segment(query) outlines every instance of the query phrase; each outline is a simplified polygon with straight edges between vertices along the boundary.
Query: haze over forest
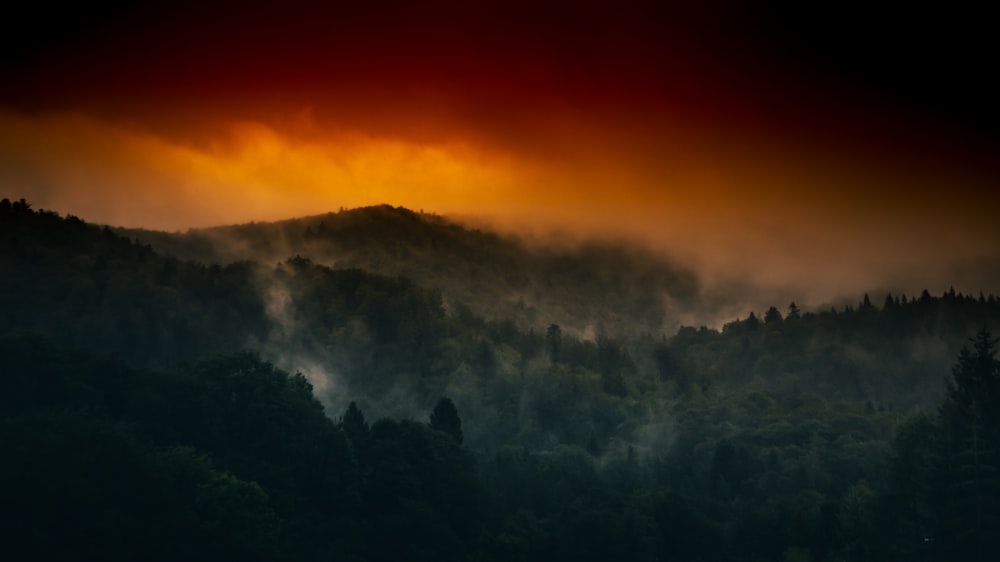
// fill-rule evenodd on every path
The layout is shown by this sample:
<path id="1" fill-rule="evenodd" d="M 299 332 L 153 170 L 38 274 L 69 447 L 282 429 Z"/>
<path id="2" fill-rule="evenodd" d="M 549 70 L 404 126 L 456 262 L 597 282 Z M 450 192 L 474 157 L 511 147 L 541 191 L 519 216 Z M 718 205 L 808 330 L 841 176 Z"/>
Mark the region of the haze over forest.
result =
<path id="1" fill-rule="evenodd" d="M 731 1 L 684 9 L 651 2 L 463 2 L 313 3 L 294 0 L 271 7 L 227 2 L 152 2 L 63 8 L 23 5 L 6 11 L 0 49 L 0 478 L 0 542 L 11 559 L 174 560 L 765 561 L 1000 560 L 1000 298 L 1000 131 L 991 18 L 963 10 L 810 9 Z"/>
<path id="2" fill-rule="evenodd" d="M 56 15 L 21 7 L 20 33 L 5 34 L 4 87 L 0 93 L 0 174 L 5 196 L 113 226 L 169 230 L 275 220 L 387 203 L 521 235 L 560 232 L 566 239 L 626 239 L 663 253 L 670 262 L 692 270 L 704 284 L 748 283 L 821 305 L 868 291 L 982 291 L 1000 284 L 997 220 L 997 86 L 986 78 L 992 34 L 974 14 L 832 10 L 822 16 L 766 5 L 682 9 L 627 2 L 612 10 L 592 2 L 504 3 L 481 7 L 397 2 L 382 8 L 292 2 L 281 10 L 223 4 L 192 7 L 172 3 L 71 10 Z"/>
<path id="3" fill-rule="evenodd" d="M 297 255 L 337 268 L 355 267 L 383 275 L 402 275 L 443 293 L 447 303 L 460 304 L 489 319 L 516 318 L 524 328 L 542 329 L 555 320 L 578 334 L 636 337 L 643 334 L 672 334 L 682 325 L 720 329 L 725 323 L 747 317 L 750 312 L 761 314 L 770 306 L 799 302 L 799 306 L 816 311 L 856 304 L 858 295 L 838 286 L 830 296 L 821 288 L 762 285 L 733 270 L 723 278 L 711 277 L 644 244 L 620 238 L 580 238 L 574 235 L 544 236 L 498 232 L 480 222 L 465 224 L 433 214 L 384 205 L 269 223 L 252 223 L 168 233 L 141 229 L 119 229 L 120 234 L 151 245 L 173 256 L 209 263 L 230 263 L 243 260 L 272 263 Z M 880 297 L 887 293 L 915 297 L 928 287 L 917 285 L 919 277 L 888 288 L 873 284 L 867 290 Z M 933 288 L 935 294 L 956 289 L 952 284 Z M 982 285 L 973 290 L 974 295 L 991 285 Z"/>
<path id="4" fill-rule="evenodd" d="M 13 552 L 128 559 L 158 543 L 155 559 L 242 557 L 261 560 L 430 558 L 510 560 L 794 560 L 914 558 L 990 560 L 1000 547 L 992 531 L 998 508 L 994 459 L 1000 458 L 996 341 L 985 328 L 1000 319 L 1000 301 L 992 294 L 891 295 L 825 310 L 769 307 L 714 329 L 683 326 L 667 334 L 665 299 L 702 306 L 694 278 L 644 254 L 600 246 L 540 250 L 402 208 L 374 207 L 278 223 L 259 223 L 179 234 L 116 230 L 5 199 L 0 202 L 0 350 L 7 364 L 0 382 L 0 445 L 12 454 L 1 475 L 22 485 L 4 492 L 4 508 L 15 523 L 2 536 Z"/>

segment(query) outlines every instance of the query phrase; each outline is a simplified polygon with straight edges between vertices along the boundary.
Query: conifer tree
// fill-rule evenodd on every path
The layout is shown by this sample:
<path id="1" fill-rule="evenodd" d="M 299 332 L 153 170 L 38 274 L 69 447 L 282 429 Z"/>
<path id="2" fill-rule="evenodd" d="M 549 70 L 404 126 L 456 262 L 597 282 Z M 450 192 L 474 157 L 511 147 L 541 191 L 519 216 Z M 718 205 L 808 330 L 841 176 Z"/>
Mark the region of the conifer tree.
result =
<path id="1" fill-rule="evenodd" d="M 800 309 L 793 300 L 788 307 L 788 311 L 786 319 L 791 320 L 800 319 Z"/>
<path id="2" fill-rule="evenodd" d="M 766 311 L 764 319 L 765 324 L 770 325 L 780 324 L 782 322 L 782 318 L 781 314 L 776 307 L 772 306 Z"/>
<path id="3" fill-rule="evenodd" d="M 945 486 L 941 516 L 943 546 L 955 559 L 974 560 L 1000 560 L 1000 538 L 996 532 L 1000 525 L 1000 422 L 1000 365 L 996 358 L 997 340 L 984 328 L 972 340 L 974 349 L 962 348 L 940 412 L 945 440 L 944 468 Z"/>
<path id="4" fill-rule="evenodd" d="M 340 419 L 340 426 L 354 445 L 357 447 L 365 440 L 369 432 L 369 426 L 365 419 L 363 414 L 356 404 L 353 400 L 349 405 L 345 413 Z"/>
<path id="5" fill-rule="evenodd" d="M 865 310 L 873 308 L 873 305 L 868 294 L 869 293 L 865 293 L 863 297 L 863 300 L 860 306 L 861 309 L 865 309 Z"/>
<path id="6" fill-rule="evenodd" d="M 557 363 L 559 361 L 559 357 L 561 345 L 561 327 L 557 324 L 551 324 L 548 328 L 545 335 L 545 345 L 548 352 L 553 363 Z"/>
<path id="7" fill-rule="evenodd" d="M 441 431 L 450 435 L 455 439 L 457 443 L 461 444 L 463 440 L 461 421 L 454 403 L 448 397 L 442 397 L 435 407 L 430 417 L 430 426 L 434 429 Z"/>

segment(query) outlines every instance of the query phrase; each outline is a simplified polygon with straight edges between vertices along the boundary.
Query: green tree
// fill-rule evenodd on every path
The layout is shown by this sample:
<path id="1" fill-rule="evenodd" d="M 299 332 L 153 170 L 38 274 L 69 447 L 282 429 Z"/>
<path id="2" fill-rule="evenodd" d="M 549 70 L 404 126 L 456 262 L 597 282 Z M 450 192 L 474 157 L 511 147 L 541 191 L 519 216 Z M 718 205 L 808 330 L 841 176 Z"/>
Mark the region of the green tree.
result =
<path id="1" fill-rule="evenodd" d="M 495 352 L 492 344 L 487 339 L 481 339 L 477 344 L 473 352 L 472 362 L 478 373 L 485 378 L 491 378 L 495 376 L 497 371 L 497 361 Z"/>
<path id="2" fill-rule="evenodd" d="M 624 347 L 614 340 L 603 336 L 598 338 L 596 363 L 601 376 L 601 382 L 602 388 L 605 392 L 614 396 L 623 397 L 628 394 L 628 390 L 623 373 L 634 373 L 636 369 L 633 361 Z"/>
<path id="3" fill-rule="evenodd" d="M 800 317 L 800 309 L 793 300 L 788 307 L 787 319 L 792 320 L 798 320 Z"/>
<path id="4" fill-rule="evenodd" d="M 782 316 L 780 312 L 776 307 L 772 306 L 766 311 L 764 318 L 765 325 L 779 325 L 782 321 Z"/>
<path id="5" fill-rule="evenodd" d="M 454 403 L 448 397 L 442 397 L 438 402 L 433 411 L 430 417 L 430 425 L 432 428 L 450 435 L 455 439 L 457 443 L 461 444 L 463 440 L 461 421 Z"/>
<path id="6" fill-rule="evenodd" d="M 555 363 L 559 361 L 560 350 L 562 341 L 561 327 L 557 324 L 551 324 L 546 331 L 545 338 L 545 347 L 549 354 L 551 360 Z"/>
<path id="7" fill-rule="evenodd" d="M 369 426 L 362 412 L 353 400 L 339 421 L 341 427 L 356 449 L 361 446 L 368 436 L 369 430 Z"/>
<path id="8" fill-rule="evenodd" d="M 995 532 L 1000 526 L 1000 431 L 1000 379 L 1000 362 L 996 360 L 997 340 L 984 328 L 972 340 L 973 348 L 964 347 L 959 354 L 940 412 L 944 432 L 947 464 L 944 468 L 946 481 L 942 518 L 943 546 L 960 560 L 1000 560 L 1000 536 Z"/>
<path id="9" fill-rule="evenodd" d="M 868 547 L 877 548 L 880 543 L 890 543 L 890 557 L 901 559 L 923 559 L 934 540 L 938 514 L 936 492 L 939 487 L 939 468 L 941 464 L 941 448 L 937 420 L 925 413 L 911 418 L 898 429 L 893 446 L 893 454 L 890 461 L 889 492 L 886 503 L 892 532 L 881 541 L 876 538 Z"/>

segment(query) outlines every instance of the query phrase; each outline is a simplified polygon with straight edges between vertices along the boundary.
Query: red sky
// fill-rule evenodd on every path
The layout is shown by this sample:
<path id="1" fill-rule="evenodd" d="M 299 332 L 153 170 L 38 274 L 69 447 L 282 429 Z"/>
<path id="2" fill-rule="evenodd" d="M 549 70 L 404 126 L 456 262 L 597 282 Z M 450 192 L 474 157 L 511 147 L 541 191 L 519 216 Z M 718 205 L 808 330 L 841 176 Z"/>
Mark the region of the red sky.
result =
<path id="1" fill-rule="evenodd" d="M 527 2 L 335 3 L 322 8 L 289 1 L 267 8 L 234 5 L 189 6 L 173 2 L 141 7 L 72 8 L 58 14 L 30 7 L 8 19 L 0 65 L 0 194 L 97 222 L 168 229 L 281 218 L 381 202 L 490 220 L 504 228 L 561 229 L 572 234 L 629 236 L 665 250 L 717 281 L 735 277 L 823 300 L 867 289 L 997 291 L 1000 281 L 998 198 L 1000 127 L 988 70 L 995 51 L 983 15 L 933 12 L 880 14 L 837 6 L 794 13 L 779 4 L 719 3 L 697 9 L 662 9 L 650 3 Z"/>

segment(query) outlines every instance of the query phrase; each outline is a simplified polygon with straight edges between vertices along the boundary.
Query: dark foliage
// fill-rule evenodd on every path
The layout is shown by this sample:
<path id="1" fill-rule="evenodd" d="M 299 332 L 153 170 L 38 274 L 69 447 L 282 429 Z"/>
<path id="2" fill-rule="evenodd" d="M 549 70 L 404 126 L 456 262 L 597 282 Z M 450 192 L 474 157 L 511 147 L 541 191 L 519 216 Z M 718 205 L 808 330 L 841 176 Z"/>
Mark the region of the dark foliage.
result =
<path id="1" fill-rule="evenodd" d="M 670 337 L 609 330 L 587 338 L 546 318 L 537 332 L 519 320 L 483 318 L 490 293 L 468 307 L 405 277 L 379 276 L 348 265 L 388 258 L 366 238 L 374 231 L 397 242 L 399 256 L 452 252 L 463 275 L 516 275 L 524 256 L 492 237 L 398 209 L 380 208 L 272 227 L 302 226 L 299 236 L 338 245 L 357 259 L 329 268 L 291 251 L 274 266 L 240 260 L 225 266 L 177 259 L 103 228 L 6 200 L 0 203 L 0 423 L 2 540 L 14 559 L 507 560 L 995 560 L 1000 550 L 994 531 L 1000 523 L 1000 388 L 995 338 L 980 327 L 1000 320 L 1000 305 L 993 296 L 887 297 L 880 309 L 867 297 L 841 311 L 807 312 L 792 303 L 783 317 L 776 307 L 717 329 L 682 328 Z M 609 264 L 610 256 L 592 248 L 573 258 L 548 256 L 572 273 L 549 277 L 569 284 L 591 257 Z M 602 270 L 597 280 L 550 311 L 575 309 L 574 299 L 599 292 L 623 280 Z M 277 244 L 274 232 L 247 227 L 241 236 L 264 246 Z M 163 243 L 194 244 L 197 239 L 164 237 Z"/>

